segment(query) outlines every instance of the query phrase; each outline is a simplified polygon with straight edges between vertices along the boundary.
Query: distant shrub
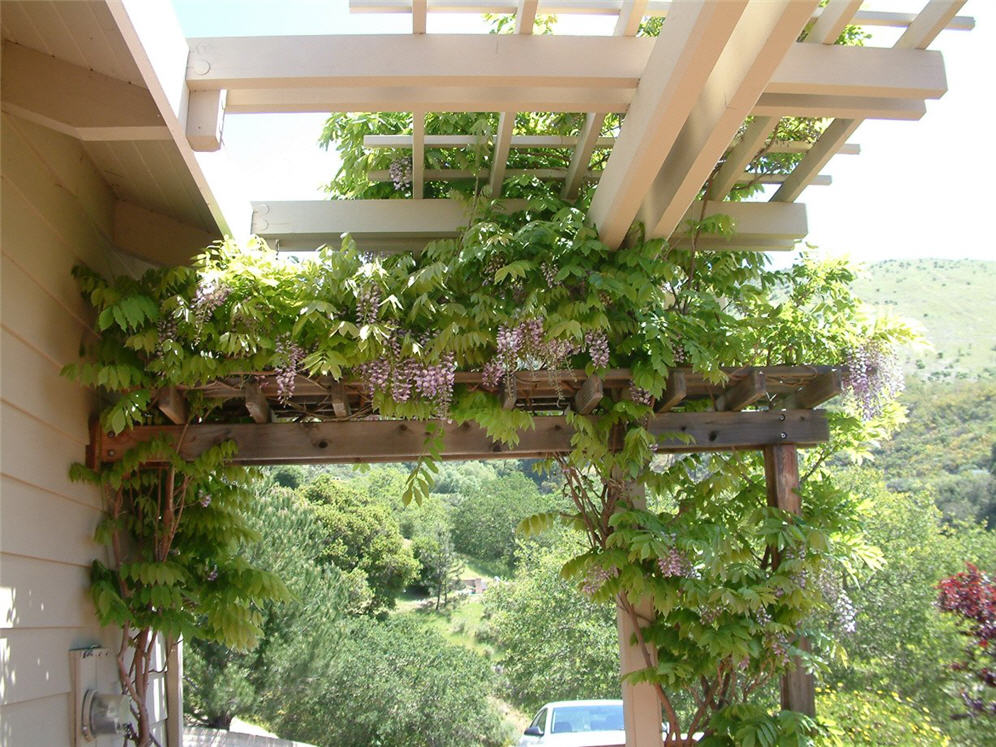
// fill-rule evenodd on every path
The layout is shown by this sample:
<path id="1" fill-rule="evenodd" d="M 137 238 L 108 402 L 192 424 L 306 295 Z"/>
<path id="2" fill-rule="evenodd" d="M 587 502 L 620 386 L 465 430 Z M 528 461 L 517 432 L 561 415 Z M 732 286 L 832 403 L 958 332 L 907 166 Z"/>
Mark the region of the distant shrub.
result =
<path id="1" fill-rule="evenodd" d="M 950 740 L 938 726 L 933 723 L 928 709 L 917 707 L 909 700 L 903 698 L 894 692 L 876 691 L 839 691 L 817 688 L 817 709 L 821 721 L 825 723 L 839 743 L 858 746 L 911 745 L 950 745 Z"/>

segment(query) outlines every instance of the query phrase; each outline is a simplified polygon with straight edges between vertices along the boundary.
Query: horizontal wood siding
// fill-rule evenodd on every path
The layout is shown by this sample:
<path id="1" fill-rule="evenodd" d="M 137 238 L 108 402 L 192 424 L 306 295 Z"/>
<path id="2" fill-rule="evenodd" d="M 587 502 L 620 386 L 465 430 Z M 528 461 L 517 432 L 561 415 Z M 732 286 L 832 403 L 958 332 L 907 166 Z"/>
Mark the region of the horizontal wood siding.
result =
<path id="1" fill-rule="evenodd" d="M 100 494 L 95 488 L 71 482 L 67 473 L 73 461 L 82 461 L 88 437 L 88 419 L 95 409 L 95 396 L 60 375 L 61 366 L 78 359 L 81 343 L 93 336 L 90 317 L 69 270 L 82 261 L 103 272 L 127 270 L 131 262 L 116 256 L 111 241 L 115 197 L 76 140 L 4 113 L 2 121 L 2 211 L 0 313 L 0 541 L 0 744 L 68 746 L 72 740 L 70 649 L 98 645 L 117 650 L 117 633 L 99 628 L 88 593 L 90 563 L 107 553 L 91 539 L 100 516 Z M 115 683 L 114 662 L 109 662 L 102 682 Z M 164 717 L 164 706 L 157 701 L 153 712 Z"/>

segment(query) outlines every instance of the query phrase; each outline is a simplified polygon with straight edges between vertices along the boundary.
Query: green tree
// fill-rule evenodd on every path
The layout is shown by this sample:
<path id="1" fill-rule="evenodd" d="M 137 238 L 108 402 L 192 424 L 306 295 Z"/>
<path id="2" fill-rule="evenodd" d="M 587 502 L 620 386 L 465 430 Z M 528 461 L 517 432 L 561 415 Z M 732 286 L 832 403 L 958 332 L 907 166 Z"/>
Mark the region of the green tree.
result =
<path id="1" fill-rule="evenodd" d="M 887 490 L 883 474 L 870 468 L 853 468 L 840 475 L 841 483 L 860 499 L 860 519 L 866 539 L 881 549 L 885 565 L 871 575 L 849 584 L 849 592 L 857 611 L 854 633 L 837 635 L 846 656 L 833 660 L 827 676 L 845 700 L 853 693 L 886 692 L 909 700 L 930 713 L 935 721 L 966 744 L 985 743 L 991 733 L 978 742 L 969 727 L 947 719 L 952 710 L 950 692 L 955 687 L 957 674 L 948 665 L 957 659 L 963 644 L 954 627 L 936 607 L 938 581 L 962 569 L 965 560 L 991 567 L 996 564 L 996 535 L 978 524 L 967 522 L 945 523 L 929 492 L 905 494 Z"/>
<path id="2" fill-rule="evenodd" d="M 410 549 L 403 540 L 398 523 L 388 504 L 372 497 L 360 488 L 325 474 L 300 489 L 300 493 L 314 508 L 315 514 L 323 527 L 324 543 L 320 558 L 347 573 L 362 572 L 370 592 L 370 600 L 363 611 L 371 614 L 381 614 L 395 607 L 395 597 L 416 577 L 418 566 Z"/>
<path id="3" fill-rule="evenodd" d="M 297 699 L 327 673 L 342 632 L 347 593 L 337 568 L 317 561 L 323 545 L 323 529 L 310 507 L 289 490 L 271 485 L 257 487 L 246 518 L 260 539 L 241 544 L 240 556 L 285 580 L 291 596 L 287 601 L 268 603 L 263 607 L 259 642 L 251 651 L 239 652 L 220 643 L 193 638 L 185 643 L 185 708 L 188 717 L 210 727 L 227 729 L 234 715 L 255 716 L 276 727 L 282 726 Z"/>
<path id="4" fill-rule="evenodd" d="M 417 583 L 435 598 L 435 609 L 439 610 L 440 606 L 448 603 L 449 594 L 460 586 L 460 574 L 464 568 L 464 563 L 454 550 L 449 534 L 445 532 L 433 536 L 424 534 L 417 537 L 412 544 L 414 555 L 420 567 Z"/>
<path id="5" fill-rule="evenodd" d="M 483 658 L 461 646 L 447 643 L 443 637 L 409 616 L 393 616 L 381 623 L 362 618 L 353 620 L 336 650 L 335 665 L 321 683 L 297 701 L 282 735 L 328 747 L 366 747 L 370 745 L 404 745 L 412 747 L 465 747 L 469 745 L 505 745 L 510 735 L 489 695 L 494 691 L 494 675 Z"/>
<path id="6" fill-rule="evenodd" d="M 459 552 L 485 562 L 495 569 L 504 573 L 511 569 L 515 561 L 516 543 L 515 531 L 519 522 L 527 516 L 552 508 L 553 502 L 552 496 L 540 494 L 535 482 L 519 472 L 511 472 L 503 476 L 481 482 L 479 487 L 469 491 L 456 501 L 452 514 L 454 546 Z"/>
<path id="7" fill-rule="evenodd" d="M 618 645 L 614 609 L 606 605 L 593 603 L 561 575 L 561 566 L 581 548 L 575 537 L 565 536 L 553 547 L 525 545 L 521 562 L 512 580 L 491 585 L 483 596 L 490 637 L 501 652 L 501 662 L 509 700 L 523 710 L 533 711 L 545 702 L 561 699 L 604 698 L 621 698 Z"/>

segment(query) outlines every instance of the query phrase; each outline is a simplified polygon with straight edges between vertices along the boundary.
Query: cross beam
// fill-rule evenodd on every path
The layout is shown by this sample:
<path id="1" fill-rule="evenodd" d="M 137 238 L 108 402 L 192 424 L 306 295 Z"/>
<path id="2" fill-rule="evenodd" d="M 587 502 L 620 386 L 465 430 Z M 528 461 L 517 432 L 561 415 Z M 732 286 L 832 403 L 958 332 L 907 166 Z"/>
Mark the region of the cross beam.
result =
<path id="1" fill-rule="evenodd" d="M 91 465 L 119 460 L 127 449 L 161 436 L 168 436 L 177 446 L 184 459 L 193 459 L 223 441 L 234 440 L 239 447 L 235 463 L 254 465 L 297 463 L 360 463 L 414 461 L 424 454 L 431 426 L 442 428 L 442 459 L 453 460 L 535 458 L 570 452 L 574 430 L 563 416 L 537 416 L 532 429 L 520 431 L 518 444 L 509 447 L 494 441 L 481 426 L 440 421 L 348 421 L 344 422 L 204 424 L 181 426 L 140 426 L 116 435 L 105 434 L 94 424 L 86 461 Z M 829 429 L 825 411 L 816 410 L 777 411 L 661 413 L 650 418 L 647 430 L 659 437 L 658 452 L 682 453 L 757 449 L 780 444 L 811 446 L 829 440 Z"/>

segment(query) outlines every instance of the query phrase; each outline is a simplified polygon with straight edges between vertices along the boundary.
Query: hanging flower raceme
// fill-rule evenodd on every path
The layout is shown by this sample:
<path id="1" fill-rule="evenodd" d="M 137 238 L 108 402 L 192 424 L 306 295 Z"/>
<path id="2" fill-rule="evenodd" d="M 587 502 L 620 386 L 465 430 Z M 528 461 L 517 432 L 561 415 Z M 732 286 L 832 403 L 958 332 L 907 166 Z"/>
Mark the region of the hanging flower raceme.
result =
<path id="1" fill-rule="evenodd" d="M 864 419 L 870 420 L 881 415 L 886 404 L 904 390 L 905 386 L 902 368 L 895 346 L 881 340 L 873 339 L 852 348 L 848 353 L 843 380 L 844 387 L 855 400 Z"/>

